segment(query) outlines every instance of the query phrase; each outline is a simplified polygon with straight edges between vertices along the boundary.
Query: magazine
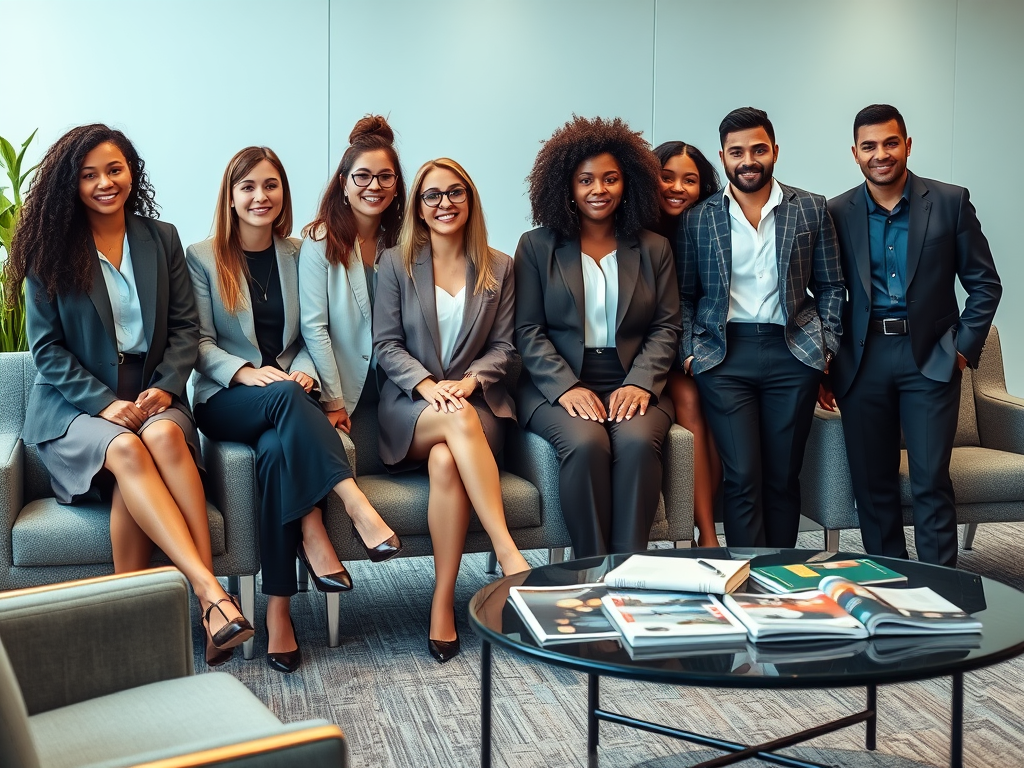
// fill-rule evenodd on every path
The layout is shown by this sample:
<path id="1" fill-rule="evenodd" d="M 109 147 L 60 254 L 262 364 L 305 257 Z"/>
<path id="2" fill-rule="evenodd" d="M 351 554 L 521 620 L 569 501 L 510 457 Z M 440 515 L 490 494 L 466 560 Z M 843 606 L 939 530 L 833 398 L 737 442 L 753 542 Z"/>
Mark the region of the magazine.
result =
<path id="1" fill-rule="evenodd" d="M 858 639 L 867 637 L 868 633 L 863 625 L 839 606 L 834 600 L 818 590 L 784 595 L 742 594 L 723 595 L 720 599 L 721 605 L 746 627 L 749 639 L 754 642 L 834 640 L 843 639 Z"/>
<path id="2" fill-rule="evenodd" d="M 674 557 L 661 557 L 645 555 L 632 555 L 621 565 L 606 574 L 604 582 L 607 587 L 618 589 L 641 589 L 713 594 L 724 594 L 735 590 L 746 581 L 749 574 L 749 561 L 744 559 L 738 560 L 723 560 L 706 558 Z"/>
<path id="3" fill-rule="evenodd" d="M 709 595 L 672 592 L 609 591 L 601 600 L 604 610 L 627 644 L 635 648 L 653 646 L 683 645 L 713 641 L 742 642 L 746 637 L 745 627 L 713 601 Z"/>
<path id="4" fill-rule="evenodd" d="M 849 581 L 863 585 L 906 582 L 906 576 L 883 566 L 867 558 L 860 559 L 811 562 L 783 565 L 755 567 L 750 569 L 750 578 L 760 586 L 773 593 L 787 593 L 818 589 L 821 579 L 827 576 L 839 576 Z"/>
<path id="5" fill-rule="evenodd" d="M 510 587 L 509 598 L 537 641 L 542 645 L 619 638 L 619 633 L 603 612 L 601 599 L 607 594 L 604 584 L 585 584 L 562 587 Z"/>

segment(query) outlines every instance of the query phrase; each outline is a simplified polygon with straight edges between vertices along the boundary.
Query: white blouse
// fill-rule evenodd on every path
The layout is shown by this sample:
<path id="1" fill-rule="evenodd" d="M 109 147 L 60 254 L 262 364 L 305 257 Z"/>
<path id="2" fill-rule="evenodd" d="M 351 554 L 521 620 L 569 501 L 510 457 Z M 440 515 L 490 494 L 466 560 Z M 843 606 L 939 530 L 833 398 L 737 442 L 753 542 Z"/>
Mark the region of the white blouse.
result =
<path id="1" fill-rule="evenodd" d="M 466 289 L 465 285 L 454 297 L 440 287 L 435 285 L 435 294 L 436 308 L 441 344 L 441 356 L 443 369 L 447 369 L 450 364 L 454 349 L 463 321 L 465 306 L 464 296 Z"/>
<path id="2" fill-rule="evenodd" d="M 605 348 L 615 346 L 615 336 L 618 299 L 618 283 L 617 252 L 613 251 L 602 258 L 599 263 L 585 253 L 581 253 L 584 285 L 585 348 Z"/>

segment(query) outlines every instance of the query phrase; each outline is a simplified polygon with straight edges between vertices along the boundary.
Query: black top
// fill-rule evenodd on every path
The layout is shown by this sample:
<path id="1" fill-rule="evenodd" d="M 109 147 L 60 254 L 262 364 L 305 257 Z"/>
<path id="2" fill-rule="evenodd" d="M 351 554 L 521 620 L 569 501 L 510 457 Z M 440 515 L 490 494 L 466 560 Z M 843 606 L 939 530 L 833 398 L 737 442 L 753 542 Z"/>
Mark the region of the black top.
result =
<path id="1" fill-rule="evenodd" d="M 610 555 L 545 566 L 495 582 L 480 590 L 470 601 L 471 623 L 484 640 L 544 662 L 585 672 L 646 681 L 729 688 L 798 688 L 843 687 L 926 679 L 986 667 L 1024 653 L 1024 592 L 966 571 L 876 556 L 870 558 L 908 577 L 907 587 L 928 587 L 984 623 L 982 633 L 967 636 L 964 645 L 949 644 L 958 635 L 910 637 L 911 650 L 894 656 L 884 652 L 892 637 L 812 645 L 784 642 L 751 644 L 693 653 L 680 652 L 678 657 L 634 661 L 616 640 L 539 646 L 507 597 L 510 586 L 563 586 L 600 581 L 606 572 L 622 563 L 629 555 Z M 748 558 L 759 550 L 703 549 L 695 550 L 650 550 L 644 555 L 722 559 Z M 805 562 L 818 552 L 806 550 L 761 550 L 751 563 L 752 567 Z M 838 552 L 834 559 L 851 559 L 865 556 Z M 756 663 L 759 657 L 768 655 L 772 663 Z M 746 585 L 739 591 L 755 591 Z"/>
<path id="2" fill-rule="evenodd" d="M 285 317 L 284 303 L 276 257 L 276 249 L 273 244 L 261 252 L 245 251 L 249 276 L 249 285 L 256 338 L 262 357 L 262 366 L 272 366 L 280 369 L 277 358 L 283 351 L 283 340 Z"/>

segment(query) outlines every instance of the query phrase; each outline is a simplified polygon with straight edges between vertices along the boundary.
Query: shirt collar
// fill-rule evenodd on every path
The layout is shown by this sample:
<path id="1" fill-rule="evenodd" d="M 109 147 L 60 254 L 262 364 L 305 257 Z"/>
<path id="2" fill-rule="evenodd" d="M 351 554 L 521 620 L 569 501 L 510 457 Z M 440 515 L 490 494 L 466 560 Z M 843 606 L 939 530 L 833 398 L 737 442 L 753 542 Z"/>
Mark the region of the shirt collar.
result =
<path id="1" fill-rule="evenodd" d="M 772 178 L 771 185 L 771 191 L 768 199 L 761 211 L 761 219 L 763 220 L 768 213 L 772 211 L 780 205 L 783 199 L 783 192 L 780 185 L 776 179 Z M 724 189 L 724 197 L 729 200 L 729 209 L 732 213 L 732 206 L 735 200 L 731 190 L 731 183 L 727 183 Z"/>
<path id="2" fill-rule="evenodd" d="M 896 212 L 897 207 L 901 209 L 910 202 L 908 197 L 910 182 L 909 173 L 902 190 L 900 199 L 896 206 L 891 211 L 887 211 L 878 204 L 871 195 L 866 180 L 863 185 L 863 188 L 869 214 L 877 212 L 888 213 Z"/>

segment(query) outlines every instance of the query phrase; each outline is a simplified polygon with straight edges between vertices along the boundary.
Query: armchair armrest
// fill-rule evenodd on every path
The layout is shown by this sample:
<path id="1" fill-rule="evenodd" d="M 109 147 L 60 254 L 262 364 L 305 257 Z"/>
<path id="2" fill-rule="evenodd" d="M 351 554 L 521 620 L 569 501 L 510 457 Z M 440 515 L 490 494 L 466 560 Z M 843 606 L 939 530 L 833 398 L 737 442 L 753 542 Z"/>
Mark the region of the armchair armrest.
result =
<path id="1" fill-rule="evenodd" d="M 0 595 L 0 634 L 22 691 L 29 714 L 35 714 L 142 685 L 193 674 L 193 664 L 188 585 L 183 575 L 173 567 L 19 590 Z"/>
<path id="2" fill-rule="evenodd" d="M 859 520 L 856 511 L 840 412 L 829 412 L 816 407 L 807 443 L 800 477 L 802 514 L 828 529 L 846 529 L 859 527 Z"/>
<path id="3" fill-rule="evenodd" d="M 135 768 L 195 768 L 199 766 L 231 765 L 240 768 L 250 765 L 262 768 L 289 768 L 300 764 L 306 768 L 344 768 L 348 767 L 347 748 L 341 728 L 335 725 L 317 725 L 307 722 L 286 726 L 284 732 L 276 735 L 141 764 Z"/>
<path id="4" fill-rule="evenodd" d="M 975 403 L 981 447 L 1024 455 L 1024 398 L 1017 397 L 1004 392 L 987 391 L 976 393 Z"/>
<path id="5" fill-rule="evenodd" d="M 693 434 L 679 425 L 672 424 L 663 446 L 663 472 L 662 491 L 664 496 L 666 520 L 668 527 L 668 540 L 673 541 L 689 541 L 693 539 L 694 522 L 693 491 L 694 451 Z"/>
<path id="6" fill-rule="evenodd" d="M 201 433 L 201 447 L 207 474 L 206 488 L 212 501 L 224 518 L 226 551 L 231 554 L 238 572 L 217 575 L 245 575 L 254 574 L 259 570 L 258 535 L 258 508 L 255 451 L 243 443 L 213 441 Z"/>
<path id="7" fill-rule="evenodd" d="M 3 576 L 13 565 L 12 532 L 14 523 L 24 504 L 24 487 L 23 483 L 24 465 L 24 446 L 18 434 L 0 434 L 0 589 L 8 587 Z"/>

